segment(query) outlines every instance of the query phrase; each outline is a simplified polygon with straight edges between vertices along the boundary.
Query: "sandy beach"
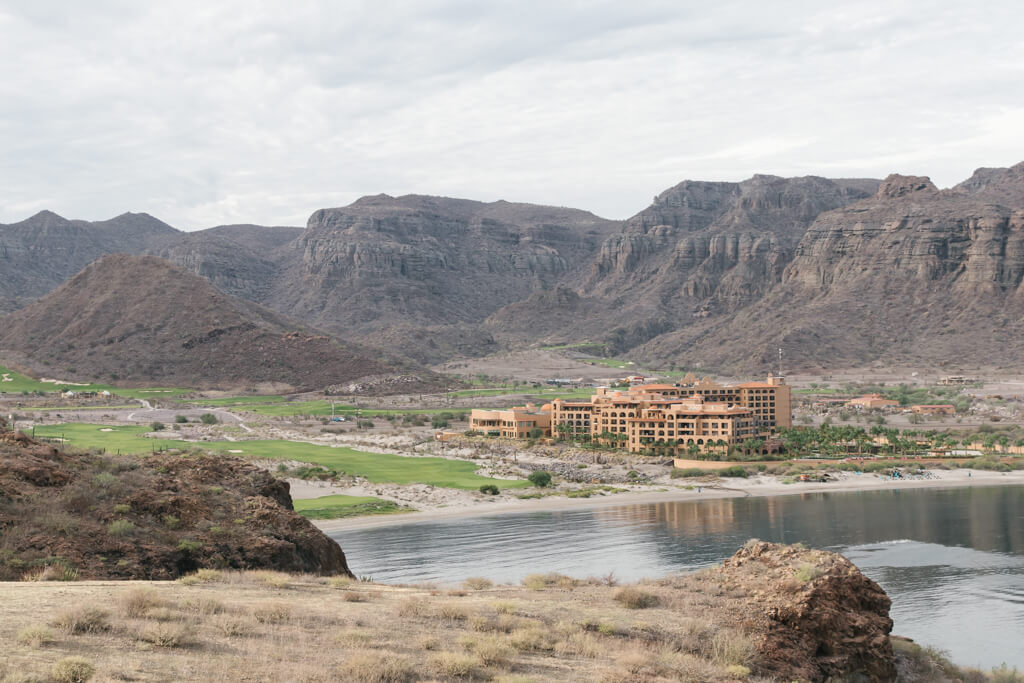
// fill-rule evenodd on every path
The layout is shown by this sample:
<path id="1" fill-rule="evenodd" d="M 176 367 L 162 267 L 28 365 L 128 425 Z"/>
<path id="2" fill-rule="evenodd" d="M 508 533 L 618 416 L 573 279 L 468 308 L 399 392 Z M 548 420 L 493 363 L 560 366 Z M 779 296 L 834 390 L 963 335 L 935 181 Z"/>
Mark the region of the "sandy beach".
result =
<path id="1" fill-rule="evenodd" d="M 582 498 L 572 498 L 556 495 L 540 499 L 496 498 L 464 492 L 453 492 L 449 497 L 443 494 L 450 490 L 434 489 L 446 502 L 425 507 L 420 503 L 417 511 L 403 514 L 358 517 L 338 520 L 315 520 L 315 524 L 327 533 L 331 532 L 490 515 L 596 508 L 627 505 L 751 496 L 778 496 L 825 492 L 849 492 L 878 490 L 955 488 L 977 486 L 1024 485 L 1024 471 L 1002 472 L 959 469 L 955 470 L 930 470 L 933 478 L 897 480 L 872 474 L 841 473 L 842 477 L 833 481 L 784 484 L 776 477 L 762 475 L 745 479 L 732 479 L 701 483 L 676 483 L 666 486 L 630 487 L 629 492 Z M 292 481 L 293 497 L 308 498 L 339 493 L 354 495 L 373 495 L 372 491 L 333 488 Z"/>

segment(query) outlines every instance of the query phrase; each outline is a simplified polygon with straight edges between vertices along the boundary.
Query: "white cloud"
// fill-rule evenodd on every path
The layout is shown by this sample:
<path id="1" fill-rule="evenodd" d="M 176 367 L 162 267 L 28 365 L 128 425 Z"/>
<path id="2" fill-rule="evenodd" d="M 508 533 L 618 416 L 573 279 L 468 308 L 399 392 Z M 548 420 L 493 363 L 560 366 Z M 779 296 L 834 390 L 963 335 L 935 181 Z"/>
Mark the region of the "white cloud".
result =
<path id="1" fill-rule="evenodd" d="M 1023 6 L 1010 0 L 975 6 L 960 2 L 718 2 L 474 2 L 458 0 L 419 2 L 137 2 L 110 0 L 81 3 L 0 1 L 0 150 L 0 222 L 12 222 L 44 206 L 70 217 L 100 219 L 128 210 L 149 212 L 185 230 L 232 222 L 301 223 L 316 208 L 346 204 L 363 194 L 412 192 L 571 205 L 621 219 L 643 208 L 653 195 L 685 178 L 739 180 L 755 173 L 881 176 L 894 172 L 930 174 L 939 186 L 954 184 L 980 165 L 1008 165 L 1024 158 L 1020 119 L 1024 104 Z"/>

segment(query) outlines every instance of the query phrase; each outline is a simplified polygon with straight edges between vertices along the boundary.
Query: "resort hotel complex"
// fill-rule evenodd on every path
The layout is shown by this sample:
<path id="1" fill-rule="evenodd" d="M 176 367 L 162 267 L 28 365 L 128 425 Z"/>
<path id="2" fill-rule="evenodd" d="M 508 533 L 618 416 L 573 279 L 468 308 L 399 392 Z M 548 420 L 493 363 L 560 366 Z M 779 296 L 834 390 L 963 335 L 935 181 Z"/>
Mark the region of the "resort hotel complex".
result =
<path id="1" fill-rule="evenodd" d="M 725 449 L 756 439 L 766 441 L 780 427 L 792 427 L 790 388 L 781 377 L 769 376 L 765 381 L 723 386 L 705 379 L 677 384 L 644 384 L 618 390 L 601 387 L 587 400 L 555 400 L 540 407 L 530 404 L 505 410 L 472 410 L 469 427 L 486 435 L 512 438 L 547 437 L 578 439 L 621 445 L 632 452 L 642 452 L 655 447 L 705 451 Z"/>

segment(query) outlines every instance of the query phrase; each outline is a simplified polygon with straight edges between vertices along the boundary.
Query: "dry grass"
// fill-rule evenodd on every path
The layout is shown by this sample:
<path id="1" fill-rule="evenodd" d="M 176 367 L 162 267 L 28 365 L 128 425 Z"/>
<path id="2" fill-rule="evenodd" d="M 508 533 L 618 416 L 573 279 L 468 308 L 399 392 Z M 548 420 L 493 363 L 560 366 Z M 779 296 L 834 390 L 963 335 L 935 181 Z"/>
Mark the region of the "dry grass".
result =
<path id="1" fill-rule="evenodd" d="M 252 614 L 257 622 L 265 624 L 278 624 L 286 622 L 292 618 L 293 608 L 289 603 L 281 601 L 275 601 L 254 607 Z"/>
<path id="2" fill-rule="evenodd" d="M 409 683 L 417 678 L 416 669 L 412 661 L 407 658 L 388 653 L 370 652 L 353 652 L 338 669 L 339 680 L 351 681 L 355 683 Z"/>
<path id="3" fill-rule="evenodd" d="M 193 635 L 192 629 L 187 625 L 180 624 L 176 625 L 160 623 L 146 626 L 137 635 L 138 640 L 149 643 L 157 647 L 170 648 L 186 647 L 191 643 Z"/>
<path id="4" fill-rule="evenodd" d="M 32 648 L 39 648 L 47 644 L 52 643 L 55 639 L 53 632 L 45 626 L 39 625 L 30 625 L 19 630 L 17 636 L 17 642 L 22 645 Z"/>
<path id="5" fill-rule="evenodd" d="M 625 607 L 632 609 L 643 609 L 655 607 L 660 604 L 660 600 L 657 595 L 631 587 L 626 587 L 617 591 L 614 595 L 614 599 Z"/>
<path id="6" fill-rule="evenodd" d="M 58 683 L 84 683 L 92 678 L 96 671 L 96 669 L 92 662 L 82 657 L 68 657 L 60 660 L 53 665 L 50 671 L 50 675 L 53 680 Z"/>
<path id="7" fill-rule="evenodd" d="M 68 608 L 57 613 L 51 621 L 51 625 L 68 635 L 73 635 L 104 632 L 110 629 L 109 614 L 106 610 L 90 606 Z"/>
<path id="8" fill-rule="evenodd" d="M 464 580 L 463 582 L 463 586 L 468 589 L 477 591 L 492 588 L 494 584 L 491 580 L 480 577 L 472 577 Z"/>
<path id="9" fill-rule="evenodd" d="M 119 603 L 120 613 L 124 616 L 130 618 L 140 618 L 145 617 L 150 610 L 164 605 L 164 601 L 159 597 L 155 590 L 149 587 L 142 587 L 129 590 L 121 596 Z"/>
<path id="10" fill-rule="evenodd" d="M 286 602 L 277 587 L 257 573 L 224 571 L 195 582 L 0 584 L 0 603 L 5 605 L 0 634 L 4 647 L 0 675 L 9 674 L 26 681 L 74 680 L 71 673 L 51 674 L 51 669 L 68 654 L 83 657 L 96 669 L 92 680 L 262 680 L 390 682 L 487 680 L 518 681 L 582 680 L 593 681 L 714 681 L 761 680 L 753 639 L 728 614 L 715 611 L 705 583 L 625 587 L 660 598 L 660 609 L 638 611 L 612 598 L 623 588 L 588 583 L 576 584 L 557 575 L 542 575 L 543 591 L 502 585 L 456 598 L 444 592 L 364 583 L 338 585 L 323 577 L 289 576 Z M 349 593 L 369 598 L 366 602 L 346 602 Z"/>

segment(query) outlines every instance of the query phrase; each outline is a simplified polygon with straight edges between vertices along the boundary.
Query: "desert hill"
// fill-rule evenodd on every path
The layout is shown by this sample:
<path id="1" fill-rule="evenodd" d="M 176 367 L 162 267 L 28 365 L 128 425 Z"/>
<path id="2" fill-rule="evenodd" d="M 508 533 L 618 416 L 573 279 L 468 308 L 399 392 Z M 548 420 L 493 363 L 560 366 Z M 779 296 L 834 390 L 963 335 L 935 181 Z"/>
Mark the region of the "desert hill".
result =
<path id="1" fill-rule="evenodd" d="M 272 477 L 267 472 L 236 458 L 167 455 L 114 457 L 84 453 L 68 453 L 12 431 L 0 420 L 0 567 L 0 581 L 16 581 L 27 576 L 44 579 L 172 579 L 200 568 L 270 569 L 351 576 L 342 548 L 293 510 L 288 484 Z"/>
<path id="2" fill-rule="evenodd" d="M 38 369 L 43 363 L 77 377 L 202 387 L 276 381 L 300 389 L 320 388 L 370 375 L 394 372 L 394 368 L 372 359 L 367 351 L 320 333 L 301 330 L 292 322 L 257 305 L 219 291 L 206 280 L 164 260 L 148 256 L 112 255 L 99 259 L 55 291 L 26 307 L 0 319 L 0 350 L 19 353 Z"/>

